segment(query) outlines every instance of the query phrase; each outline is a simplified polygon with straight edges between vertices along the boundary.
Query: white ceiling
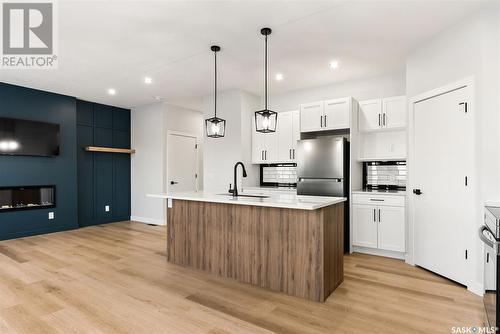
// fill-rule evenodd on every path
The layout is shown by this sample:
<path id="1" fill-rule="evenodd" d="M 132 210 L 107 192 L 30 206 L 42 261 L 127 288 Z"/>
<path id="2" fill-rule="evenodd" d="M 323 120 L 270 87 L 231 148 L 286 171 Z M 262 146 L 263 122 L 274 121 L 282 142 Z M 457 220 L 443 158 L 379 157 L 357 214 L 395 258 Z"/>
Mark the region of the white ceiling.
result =
<path id="1" fill-rule="evenodd" d="M 58 1 L 59 26 L 59 68 L 55 70 L 0 70 L 1 81 L 65 94 L 83 99 L 127 107 L 131 107 L 154 102 L 154 96 L 160 96 L 170 103 L 182 103 L 213 93 L 213 55 L 209 46 L 216 43 L 222 47 L 219 57 L 219 90 L 242 89 L 260 95 L 262 91 L 263 39 L 259 29 L 267 25 L 274 30 L 269 39 L 270 59 L 270 75 L 282 72 L 285 78 L 282 82 L 270 81 L 270 91 L 275 94 L 287 91 L 329 84 L 336 82 L 372 76 L 403 69 L 407 53 L 438 32 L 491 3 L 479 1 L 217 1 Z M 340 69 L 333 71 L 327 67 L 330 59 L 339 59 Z M 115 97 L 107 95 L 106 90 L 111 87 L 119 91 Z M 150 75 L 154 81 L 152 85 L 144 85 L 143 78 Z"/>

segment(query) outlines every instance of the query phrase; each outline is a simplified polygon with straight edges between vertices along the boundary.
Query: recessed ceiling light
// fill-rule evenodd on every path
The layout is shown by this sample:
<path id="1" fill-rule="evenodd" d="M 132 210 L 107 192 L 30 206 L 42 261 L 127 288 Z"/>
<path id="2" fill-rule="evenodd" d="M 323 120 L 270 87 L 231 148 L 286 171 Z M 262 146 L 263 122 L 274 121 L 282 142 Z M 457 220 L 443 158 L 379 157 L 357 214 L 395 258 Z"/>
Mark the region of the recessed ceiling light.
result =
<path id="1" fill-rule="evenodd" d="M 337 69 L 339 66 L 339 62 L 336 60 L 334 60 L 330 62 L 329 65 L 330 69 Z"/>
<path id="2" fill-rule="evenodd" d="M 144 81 L 146 84 L 151 84 L 152 82 L 152 78 L 150 77 L 146 77 L 145 76 Z"/>
<path id="3" fill-rule="evenodd" d="M 116 95 L 116 93 L 117 93 L 115 89 L 111 88 L 110 87 L 107 91 L 109 95 Z"/>
<path id="4" fill-rule="evenodd" d="M 282 73 L 278 73 L 275 75 L 275 79 L 278 81 L 282 81 L 284 78 L 283 74 Z"/>

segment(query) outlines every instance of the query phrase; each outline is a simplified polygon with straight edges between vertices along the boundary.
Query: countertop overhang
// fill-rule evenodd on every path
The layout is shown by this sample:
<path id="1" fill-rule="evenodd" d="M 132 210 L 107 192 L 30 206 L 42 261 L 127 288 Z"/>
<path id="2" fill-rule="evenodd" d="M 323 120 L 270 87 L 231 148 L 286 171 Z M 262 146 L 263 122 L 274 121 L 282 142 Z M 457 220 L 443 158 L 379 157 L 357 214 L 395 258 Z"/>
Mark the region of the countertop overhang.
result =
<path id="1" fill-rule="evenodd" d="M 273 194 L 266 198 L 248 197 L 240 197 L 234 198 L 229 194 L 218 194 L 202 192 L 176 192 L 178 193 L 158 194 L 147 194 L 148 197 L 156 198 L 181 200 L 205 202 L 256 206 L 293 209 L 308 210 L 315 210 L 343 202 L 347 200 L 345 197 L 307 196 L 303 196 L 294 194 Z"/>

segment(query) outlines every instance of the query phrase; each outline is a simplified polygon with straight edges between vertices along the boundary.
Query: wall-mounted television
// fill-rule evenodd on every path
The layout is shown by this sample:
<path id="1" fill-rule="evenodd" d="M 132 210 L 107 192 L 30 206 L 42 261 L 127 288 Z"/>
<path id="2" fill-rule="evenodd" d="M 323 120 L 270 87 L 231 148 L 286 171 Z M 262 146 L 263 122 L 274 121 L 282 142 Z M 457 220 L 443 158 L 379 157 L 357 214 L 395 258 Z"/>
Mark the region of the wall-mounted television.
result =
<path id="1" fill-rule="evenodd" d="M 60 128 L 59 124 L 0 117 L 0 155 L 13 155 L 36 156 L 42 156 L 51 157 L 59 155 L 59 148 L 60 140 L 59 138 Z"/>

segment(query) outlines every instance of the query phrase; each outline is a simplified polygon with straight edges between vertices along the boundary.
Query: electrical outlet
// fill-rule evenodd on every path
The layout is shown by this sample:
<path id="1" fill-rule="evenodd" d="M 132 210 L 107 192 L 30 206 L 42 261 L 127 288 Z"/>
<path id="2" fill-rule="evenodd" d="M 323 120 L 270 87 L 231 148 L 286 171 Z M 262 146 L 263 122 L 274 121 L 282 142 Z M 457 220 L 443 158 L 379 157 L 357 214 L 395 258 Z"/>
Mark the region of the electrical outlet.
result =
<path id="1" fill-rule="evenodd" d="M 111 206 L 107 205 L 105 207 L 105 212 L 109 212 L 110 211 L 110 207 Z"/>
<path id="2" fill-rule="evenodd" d="M 54 216 L 54 212 L 49 212 L 48 215 L 48 219 L 50 220 L 54 219 L 55 215 Z"/>

